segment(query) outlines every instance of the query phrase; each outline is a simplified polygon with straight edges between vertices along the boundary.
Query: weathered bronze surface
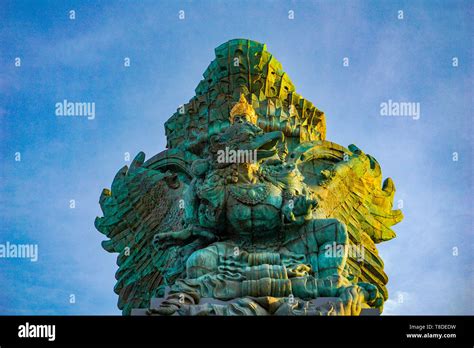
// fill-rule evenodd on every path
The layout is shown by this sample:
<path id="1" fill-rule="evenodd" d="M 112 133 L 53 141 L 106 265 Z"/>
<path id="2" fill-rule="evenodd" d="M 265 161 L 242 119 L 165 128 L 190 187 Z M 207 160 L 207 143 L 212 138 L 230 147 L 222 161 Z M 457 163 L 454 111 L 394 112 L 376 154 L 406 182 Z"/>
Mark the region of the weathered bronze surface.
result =
<path id="1" fill-rule="evenodd" d="M 193 98 L 179 109 L 165 124 L 168 149 L 146 161 L 144 153 L 139 153 L 128 168 L 124 167 L 117 173 L 110 190 L 104 189 L 100 201 L 104 216 L 96 219 L 96 228 L 110 239 L 102 243 L 106 251 L 119 253 L 116 292 L 119 296 L 118 306 L 127 315 L 135 308 L 146 308 L 149 314 L 168 315 L 359 315 L 364 308 L 382 308 L 388 294 L 385 286 L 388 280 L 375 244 L 395 238 L 391 226 L 402 220 L 402 212 L 392 209 L 395 187 L 390 177 L 382 183 L 382 172 L 376 160 L 353 145 L 346 148 L 325 140 L 325 115 L 310 102 L 300 96 L 277 60 L 260 43 L 240 39 L 230 41 L 216 48 L 216 58 L 206 70 Z M 149 306 L 152 299 L 166 296 L 157 306 Z"/>

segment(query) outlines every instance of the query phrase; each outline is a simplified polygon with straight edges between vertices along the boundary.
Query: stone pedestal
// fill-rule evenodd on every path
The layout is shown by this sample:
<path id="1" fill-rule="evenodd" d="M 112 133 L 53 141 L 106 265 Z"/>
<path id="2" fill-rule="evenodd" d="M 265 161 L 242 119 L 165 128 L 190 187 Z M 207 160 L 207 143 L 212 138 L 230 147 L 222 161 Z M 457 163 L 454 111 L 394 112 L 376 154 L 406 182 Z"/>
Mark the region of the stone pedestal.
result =
<path id="1" fill-rule="evenodd" d="M 201 305 L 207 304 L 224 305 L 224 306 L 236 302 L 237 300 L 226 301 L 222 301 L 217 299 L 211 298 L 202 298 L 199 303 Z M 312 305 L 316 307 L 323 306 L 329 303 L 334 302 L 338 299 L 335 297 L 321 297 L 310 301 Z M 165 296 L 161 298 L 152 298 L 150 302 L 150 308 L 151 310 L 159 308 L 161 304 L 167 297 L 167 291 Z M 375 308 L 363 308 L 360 314 L 362 316 L 375 316 L 380 315 L 380 311 Z M 133 316 L 160 315 L 158 314 L 148 314 L 148 309 L 136 308 L 137 309 L 132 309 L 131 314 Z M 173 315 L 177 316 L 177 313 L 173 314 Z"/>

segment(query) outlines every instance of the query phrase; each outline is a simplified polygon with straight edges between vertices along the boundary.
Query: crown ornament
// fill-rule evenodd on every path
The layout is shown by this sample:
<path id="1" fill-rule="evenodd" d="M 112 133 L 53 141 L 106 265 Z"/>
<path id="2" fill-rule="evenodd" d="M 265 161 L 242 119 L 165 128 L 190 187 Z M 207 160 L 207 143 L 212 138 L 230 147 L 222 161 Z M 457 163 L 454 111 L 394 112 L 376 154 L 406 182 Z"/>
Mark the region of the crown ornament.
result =
<path id="1" fill-rule="evenodd" d="M 230 115 L 230 121 L 232 125 L 234 122 L 235 116 L 245 116 L 247 121 L 255 125 L 257 125 L 257 120 L 258 118 L 256 113 L 252 105 L 248 103 L 246 98 L 245 98 L 244 94 L 241 94 L 240 97 L 239 101 L 235 104 L 231 110 Z"/>

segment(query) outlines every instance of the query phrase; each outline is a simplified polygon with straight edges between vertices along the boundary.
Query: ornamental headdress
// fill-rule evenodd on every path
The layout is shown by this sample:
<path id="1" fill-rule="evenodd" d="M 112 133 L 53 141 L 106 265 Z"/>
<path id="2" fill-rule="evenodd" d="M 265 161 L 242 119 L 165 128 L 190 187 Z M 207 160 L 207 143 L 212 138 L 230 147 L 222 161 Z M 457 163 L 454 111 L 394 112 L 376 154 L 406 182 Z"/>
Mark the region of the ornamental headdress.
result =
<path id="1" fill-rule="evenodd" d="M 248 103 L 243 93 L 240 96 L 239 102 L 235 104 L 230 113 L 230 121 L 232 125 L 234 122 L 234 118 L 239 115 L 241 116 L 245 115 L 247 121 L 255 125 L 257 125 L 257 120 L 258 118 L 256 113 L 252 105 Z"/>

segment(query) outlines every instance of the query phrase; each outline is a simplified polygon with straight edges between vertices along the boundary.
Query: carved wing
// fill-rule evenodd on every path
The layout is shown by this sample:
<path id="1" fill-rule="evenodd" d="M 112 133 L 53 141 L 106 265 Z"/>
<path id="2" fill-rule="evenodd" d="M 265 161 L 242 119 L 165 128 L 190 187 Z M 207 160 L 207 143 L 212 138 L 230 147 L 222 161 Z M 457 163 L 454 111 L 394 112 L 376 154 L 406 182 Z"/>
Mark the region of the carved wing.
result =
<path id="1" fill-rule="evenodd" d="M 96 218 L 95 225 L 98 230 L 110 238 L 102 243 L 103 248 L 109 252 L 119 253 L 117 260 L 119 268 L 116 274 L 117 282 L 113 290 L 119 295 L 118 306 L 126 315 L 130 314 L 132 308 L 148 308 L 151 297 L 163 296 L 165 286 L 179 276 L 184 269 L 179 254 L 180 245 L 172 245 L 162 249 L 154 245 L 155 234 L 173 231 L 181 229 L 181 220 L 182 210 L 179 205 L 186 187 L 184 171 L 177 173 L 179 166 L 186 169 L 186 161 L 178 161 L 179 156 L 171 160 L 167 159 L 166 153 L 156 160 L 149 161 L 143 165 L 145 157 L 144 153 L 140 152 L 133 161 L 129 169 L 126 166 L 119 170 L 114 179 L 110 190 L 104 189 L 99 200 L 104 216 Z M 167 170 L 172 167 L 173 171 Z"/>
<path id="2" fill-rule="evenodd" d="M 289 161 L 297 164 L 299 169 L 305 178 L 305 182 L 316 196 L 318 203 L 316 214 L 318 218 L 337 218 L 346 225 L 350 238 L 349 256 L 345 271 L 347 277 L 354 282 L 368 282 L 377 286 L 386 300 L 389 296 L 385 285 L 388 281 L 383 262 L 379 255 L 375 244 L 395 238 L 395 233 L 390 227 L 404 219 L 401 210 L 392 210 L 395 188 L 392 180 L 388 178 L 382 183 L 382 175 L 380 166 L 374 158 L 364 153 L 354 145 L 350 145 L 348 149 L 327 141 L 315 141 L 301 144 L 289 155 Z"/>

